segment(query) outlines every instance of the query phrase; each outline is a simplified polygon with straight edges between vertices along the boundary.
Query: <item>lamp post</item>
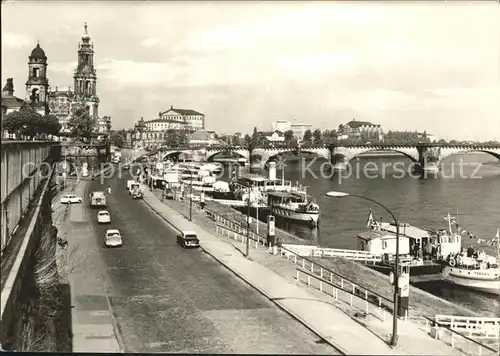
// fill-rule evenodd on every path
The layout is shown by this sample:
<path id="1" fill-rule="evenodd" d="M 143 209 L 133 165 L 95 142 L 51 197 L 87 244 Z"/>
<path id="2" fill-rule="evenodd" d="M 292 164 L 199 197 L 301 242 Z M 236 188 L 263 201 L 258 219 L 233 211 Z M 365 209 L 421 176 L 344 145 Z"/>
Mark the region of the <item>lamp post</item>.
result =
<path id="1" fill-rule="evenodd" d="M 183 165 L 178 165 L 181 167 L 187 169 L 189 169 L 191 174 L 190 194 L 190 200 L 189 217 L 189 221 L 192 221 L 192 215 L 193 191 L 193 170 Z"/>
<path id="2" fill-rule="evenodd" d="M 383 208 L 393 219 L 395 223 L 396 227 L 396 255 L 394 277 L 394 288 L 393 311 L 393 328 L 391 340 L 390 345 L 396 347 L 398 338 L 397 331 L 397 314 L 398 310 L 399 288 L 398 277 L 399 279 L 399 224 L 396 218 L 392 212 L 386 207 L 382 204 L 377 201 L 370 198 L 354 194 L 347 193 L 335 191 L 331 191 L 325 194 L 328 196 L 336 198 L 341 198 L 350 196 L 355 197 L 369 201 Z"/>
<path id="3" fill-rule="evenodd" d="M 250 212 L 251 207 L 250 200 L 251 187 L 249 185 L 248 187 L 248 191 L 247 210 L 247 220 L 246 247 L 246 257 L 249 257 L 249 245 L 250 227 L 250 216 L 251 210 Z"/>

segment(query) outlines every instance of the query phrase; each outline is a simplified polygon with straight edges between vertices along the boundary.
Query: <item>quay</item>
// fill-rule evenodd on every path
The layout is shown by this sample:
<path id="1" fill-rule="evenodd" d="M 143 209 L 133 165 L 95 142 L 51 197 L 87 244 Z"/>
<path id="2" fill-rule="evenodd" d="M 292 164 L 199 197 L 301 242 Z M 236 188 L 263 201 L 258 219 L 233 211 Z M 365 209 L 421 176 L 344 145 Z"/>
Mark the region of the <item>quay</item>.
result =
<path id="1" fill-rule="evenodd" d="M 431 334 L 430 324 L 432 319 L 424 315 L 430 315 L 434 316 L 443 306 L 448 307 L 444 309 L 452 315 L 467 313 L 473 316 L 473 313 L 422 291 L 417 291 L 418 298 L 412 300 L 408 319 L 411 323 L 415 323 L 421 325 L 425 325 L 424 329 L 428 327 L 428 333 Z M 350 270 L 343 270 L 343 276 L 349 276 L 344 279 L 345 284 L 354 282 L 350 279 L 354 272 L 357 278 L 355 283 L 358 287 L 366 291 L 370 289 L 365 282 L 369 277 L 378 282 L 379 291 L 389 294 L 394 290 L 389 283 L 387 277 L 362 265 L 339 258 L 342 262 L 350 264 Z M 231 232 L 233 228 L 228 230 L 212 219 L 206 217 L 207 212 L 211 217 L 215 213 L 206 207 L 205 212 L 200 210 L 197 206 L 194 208 L 193 221 L 198 225 L 203 226 L 205 230 L 216 229 L 216 231 L 228 231 L 227 233 L 221 232 L 227 236 L 232 237 L 230 240 L 237 239 L 232 244 L 244 254 L 245 224 L 240 226 L 241 232 Z M 252 248 L 250 258 L 257 261 L 256 251 L 261 251 L 257 254 L 259 257 L 258 262 L 264 265 L 282 275 L 289 267 L 288 263 L 269 253 L 266 248 L 257 249 Z M 168 205 L 177 212 L 183 214 L 185 218 L 189 215 L 189 205 L 188 201 L 180 201 L 164 200 L 164 203 Z M 307 276 L 307 270 L 297 269 L 297 277 L 293 278 L 293 268 L 288 273 L 291 282 L 299 279 L 303 280 L 303 276 Z M 452 343 L 458 348 L 456 339 L 462 339 L 462 346 L 464 345 L 463 338 L 450 329 L 448 345 Z M 366 326 L 369 324 L 372 332 L 387 335 L 382 332 L 379 325 L 368 323 L 366 320 L 362 322 Z M 494 352 L 495 348 L 488 349 L 489 345 L 482 345 L 468 340 L 465 344 L 473 343 L 476 347 L 482 348 L 483 352 Z M 329 259 L 308 259 L 311 261 L 316 262 L 319 270 Z M 336 263 L 331 263 L 329 270 L 336 274 Z M 154 190 L 159 200 L 161 197 L 161 190 Z M 288 239 L 286 233 L 283 237 L 285 242 L 296 242 Z M 220 208 L 227 215 L 227 207 Z M 353 313 L 351 309 L 352 316 L 354 319 L 359 312 Z M 427 350 L 428 354 L 434 354 L 435 351 Z M 318 288 L 325 288 L 326 284 L 321 287 L 321 280 Z M 306 279 L 308 283 L 312 283 L 307 279 L 312 277 L 310 274 Z M 365 310 L 364 305 L 357 310 Z M 265 241 L 264 235 L 259 241 Z M 391 300 L 390 294 L 389 298 L 385 297 L 386 300 Z M 413 352 L 418 354 L 420 352 L 414 350 Z M 255 233 L 255 229 L 252 229 L 252 233 Z M 382 294 L 378 296 L 382 299 Z M 253 241 L 251 246 L 254 247 Z"/>

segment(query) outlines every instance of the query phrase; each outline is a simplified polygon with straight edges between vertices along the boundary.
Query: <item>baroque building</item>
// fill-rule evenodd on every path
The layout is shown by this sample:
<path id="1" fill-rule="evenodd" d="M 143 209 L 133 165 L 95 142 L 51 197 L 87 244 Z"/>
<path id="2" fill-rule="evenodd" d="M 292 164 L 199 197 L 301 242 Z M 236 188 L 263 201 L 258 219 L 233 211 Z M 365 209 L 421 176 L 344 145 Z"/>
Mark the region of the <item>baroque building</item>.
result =
<path id="1" fill-rule="evenodd" d="M 48 93 L 49 83 L 47 77 L 47 58 L 44 51 L 40 46 L 38 42 L 36 46 L 29 57 L 28 68 L 28 79 L 26 83 L 26 101 L 29 101 L 37 112 L 42 115 L 46 115 L 49 111 L 48 100 Z"/>
<path id="2" fill-rule="evenodd" d="M 74 111 L 80 107 L 84 107 L 92 118 L 96 119 L 96 134 L 99 136 L 109 135 L 111 117 L 105 116 L 101 118 L 99 115 L 99 106 L 100 100 L 97 94 L 97 73 L 94 64 L 94 46 L 88 33 L 87 23 L 85 23 L 84 30 L 84 34 L 81 41 L 78 45 L 77 60 L 77 65 L 73 76 L 74 82 L 74 91 L 69 86 L 59 90 L 57 86 L 54 91 L 49 89 L 48 99 L 50 112 L 58 117 L 61 127 L 61 133 L 65 134 L 69 134 L 68 123 Z"/>

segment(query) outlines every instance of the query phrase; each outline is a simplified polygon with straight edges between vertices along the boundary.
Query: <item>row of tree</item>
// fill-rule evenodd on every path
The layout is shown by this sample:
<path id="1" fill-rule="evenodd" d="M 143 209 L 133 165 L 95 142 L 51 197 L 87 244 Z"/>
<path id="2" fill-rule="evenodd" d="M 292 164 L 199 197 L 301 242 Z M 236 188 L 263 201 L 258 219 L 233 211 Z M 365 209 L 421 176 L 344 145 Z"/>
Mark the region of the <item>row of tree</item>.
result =
<path id="1" fill-rule="evenodd" d="M 16 134 L 16 137 L 23 137 L 34 138 L 49 135 L 56 136 L 60 136 L 61 126 L 58 119 L 54 114 L 42 115 L 37 112 L 31 104 L 25 104 L 17 111 L 12 112 L 6 115 L 2 122 L 3 129 L 12 134 Z M 74 138 L 89 142 L 96 133 L 97 119 L 91 115 L 86 107 L 82 105 L 75 105 L 68 123 L 69 135 Z M 108 122 L 108 131 L 110 128 L 110 122 Z"/>
<path id="2" fill-rule="evenodd" d="M 58 135 L 61 128 L 57 117 L 52 114 L 42 116 L 34 110 L 34 108 L 29 105 L 24 105 L 20 110 L 12 112 L 6 115 L 2 123 L 3 130 L 7 130 L 10 134 L 16 134 L 16 138 L 24 137 L 33 138 L 48 135 Z"/>

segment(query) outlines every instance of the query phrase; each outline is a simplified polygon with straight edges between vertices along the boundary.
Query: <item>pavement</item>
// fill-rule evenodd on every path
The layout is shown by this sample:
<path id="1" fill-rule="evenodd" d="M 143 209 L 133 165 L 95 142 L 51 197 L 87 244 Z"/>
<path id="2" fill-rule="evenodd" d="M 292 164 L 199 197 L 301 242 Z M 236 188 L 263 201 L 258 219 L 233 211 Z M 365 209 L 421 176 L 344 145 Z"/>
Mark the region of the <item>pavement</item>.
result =
<path id="1" fill-rule="evenodd" d="M 60 234 L 67 237 L 66 259 L 68 279 L 71 285 L 73 305 L 74 351 L 125 352 L 228 353 L 311 354 L 340 354 L 337 351 L 246 283 L 238 278 L 202 250 L 183 250 L 176 242 L 177 232 L 140 200 L 133 200 L 125 189 L 127 175 L 121 179 L 113 178 L 101 185 L 99 181 L 81 182 L 74 193 L 84 198 L 84 204 L 71 206 Z M 112 221 L 109 226 L 98 226 L 95 217 L 96 211 L 89 209 L 86 199 L 90 191 L 102 189 L 112 185 L 112 195 L 108 197 L 108 208 Z M 121 248 L 107 249 L 102 241 L 107 228 L 119 228 L 125 244 Z"/>
<path id="2" fill-rule="evenodd" d="M 402 354 L 441 355 L 464 354 L 460 351 L 452 348 L 441 341 L 431 338 L 420 326 L 410 322 L 399 321 L 398 333 L 399 339 L 397 348 L 390 348 L 387 343 L 392 331 L 392 318 L 389 314 L 385 321 L 372 317 L 359 319 L 354 316 L 364 309 L 364 303 L 359 298 L 351 308 L 346 302 L 338 301 L 321 291 L 299 284 L 294 278 L 297 266 L 282 258 L 269 254 L 265 248 L 251 249 L 251 259 L 244 258 L 245 244 L 214 234 L 214 225 L 199 208 L 193 209 L 193 224 L 185 217 L 188 207 L 181 203 L 169 201 L 161 202 L 153 192 L 147 191 L 143 200 L 154 210 L 179 229 L 188 229 L 198 231 L 203 249 L 224 265 L 306 325 L 312 330 L 345 354 Z"/>

